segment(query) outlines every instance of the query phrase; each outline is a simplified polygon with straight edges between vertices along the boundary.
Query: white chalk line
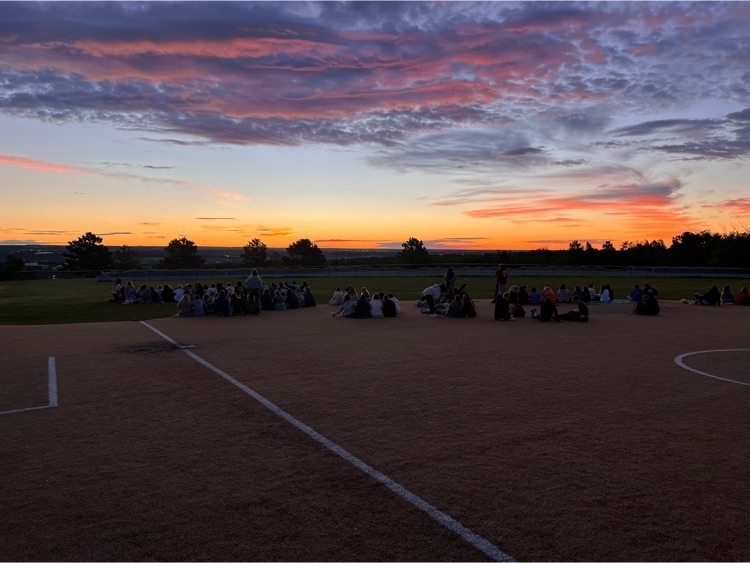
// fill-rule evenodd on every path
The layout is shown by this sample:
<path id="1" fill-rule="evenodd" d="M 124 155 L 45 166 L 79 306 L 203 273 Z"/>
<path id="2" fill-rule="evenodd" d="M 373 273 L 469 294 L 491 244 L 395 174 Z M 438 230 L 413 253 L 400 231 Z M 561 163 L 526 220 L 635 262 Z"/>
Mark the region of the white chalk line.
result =
<path id="1" fill-rule="evenodd" d="M 294 417 L 255 391 L 237 380 L 222 370 L 214 366 L 154 327 L 143 321 L 139 322 L 175 346 L 196 361 L 255 399 L 269 410 L 309 436 L 366 474 L 384 485 L 405 500 L 428 515 L 434 520 L 458 535 L 468 543 L 476 548 L 495 561 L 516 561 L 512 557 L 504 552 L 489 541 L 475 533 L 453 518 L 438 509 L 376 469 Z"/>
<path id="2" fill-rule="evenodd" d="M 17 413 L 54 408 L 58 407 L 57 382 L 57 378 L 55 361 L 55 357 L 48 357 L 48 405 L 4 411 L 0 411 L 0 415 Z"/>
<path id="3" fill-rule="evenodd" d="M 750 383 L 738 381 L 732 379 L 724 378 L 687 366 L 683 361 L 683 358 L 694 355 L 709 353 L 732 352 L 743 352 L 750 351 L 750 349 L 718 349 L 716 350 L 706 350 L 687 353 L 677 356 L 674 360 L 677 365 L 685 369 L 706 377 L 736 384 L 750 387 Z"/>

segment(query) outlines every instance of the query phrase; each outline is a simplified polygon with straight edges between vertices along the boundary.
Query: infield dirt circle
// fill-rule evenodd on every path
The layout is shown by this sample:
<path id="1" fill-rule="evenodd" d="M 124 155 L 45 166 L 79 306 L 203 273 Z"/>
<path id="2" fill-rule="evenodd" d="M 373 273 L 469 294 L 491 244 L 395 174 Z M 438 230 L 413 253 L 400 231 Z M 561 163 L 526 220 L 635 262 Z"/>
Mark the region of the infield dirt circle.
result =
<path id="1" fill-rule="evenodd" d="M 0 406 L 0 560 L 486 560 L 492 555 L 301 430 L 247 392 L 252 391 L 465 528 L 503 555 L 520 560 L 750 560 L 750 307 L 700 307 L 665 301 L 657 318 L 635 317 L 627 304 L 593 304 L 590 323 L 540 323 L 530 318 L 494 322 L 490 302 L 482 301 L 475 319 L 432 318 L 406 302 L 398 319 L 333 319 L 327 306 L 248 317 L 170 318 L 128 323 L 1 327 Z M 52 371 L 58 403 L 50 407 Z"/>

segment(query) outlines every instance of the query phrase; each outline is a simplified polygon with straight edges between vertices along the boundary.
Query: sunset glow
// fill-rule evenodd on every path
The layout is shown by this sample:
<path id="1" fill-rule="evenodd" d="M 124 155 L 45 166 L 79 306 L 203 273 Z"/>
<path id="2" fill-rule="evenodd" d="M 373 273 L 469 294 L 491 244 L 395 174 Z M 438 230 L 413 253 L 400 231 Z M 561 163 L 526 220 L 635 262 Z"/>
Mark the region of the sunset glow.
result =
<path id="1" fill-rule="evenodd" d="M 4 201 L 0 209 L 0 244 L 64 244 L 91 230 L 109 246 L 163 245 L 182 235 L 202 246 L 242 246 L 255 237 L 276 248 L 307 237 L 323 248 L 395 248 L 414 235 L 430 249 L 504 249 L 565 248 L 574 239 L 600 248 L 603 241 L 670 240 L 684 231 L 747 229 L 750 209 L 750 3 L 538 2 L 314 2 L 106 2 L 0 2 L 0 175 Z"/>

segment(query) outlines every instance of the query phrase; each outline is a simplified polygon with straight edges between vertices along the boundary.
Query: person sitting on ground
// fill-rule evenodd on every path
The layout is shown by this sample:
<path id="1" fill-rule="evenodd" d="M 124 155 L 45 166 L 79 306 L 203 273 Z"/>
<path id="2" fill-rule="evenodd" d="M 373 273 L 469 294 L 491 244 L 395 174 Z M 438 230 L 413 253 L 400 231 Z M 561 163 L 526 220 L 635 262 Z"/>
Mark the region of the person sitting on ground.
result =
<path id="1" fill-rule="evenodd" d="M 592 301 L 593 300 L 589 287 L 584 285 L 582 289 L 581 296 L 581 300 L 586 303 L 588 303 Z"/>
<path id="2" fill-rule="evenodd" d="M 261 296 L 260 303 L 261 310 L 266 311 L 270 311 L 274 309 L 274 305 L 273 296 L 268 288 L 265 288 Z"/>
<path id="3" fill-rule="evenodd" d="M 118 303 L 123 303 L 125 299 L 124 287 L 123 286 L 120 279 L 118 278 L 113 286 L 111 290 L 112 297 L 111 302 Z"/>
<path id="4" fill-rule="evenodd" d="M 722 291 L 721 296 L 721 304 L 733 304 L 734 300 L 734 295 L 733 295 L 729 285 L 725 285 Z"/>
<path id="5" fill-rule="evenodd" d="M 360 298 L 363 296 L 369 301 L 371 297 L 369 292 L 367 288 L 366 287 L 362 287 L 360 291 Z"/>
<path id="6" fill-rule="evenodd" d="M 549 285 L 545 285 L 541 294 L 542 304 L 549 298 L 553 304 L 557 305 L 557 296 L 556 294 Z"/>
<path id="7" fill-rule="evenodd" d="M 536 287 L 532 287 L 529 296 L 529 305 L 541 305 L 542 301 L 541 295 Z"/>
<path id="8" fill-rule="evenodd" d="M 333 293 L 332 297 L 329 301 L 329 304 L 339 307 L 343 303 L 344 297 L 344 292 L 338 286 Z"/>
<path id="9" fill-rule="evenodd" d="M 511 316 L 514 318 L 522 318 L 526 316 L 526 312 L 523 306 L 519 303 L 516 304 L 511 306 Z"/>
<path id="10" fill-rule="evenodd" d="M 342 303 L 336 311 L 331 314 L 332 318 L 340 314 L 344 317 L 353 317 L 356 311 L 356 302 L 352 300 L 350 294 L 345 294 L 344 299 Z"/>
<path id="11" fill-rule="evenodd" d="M 463 303 L 463 299 L 461 296 L 457 296 L 450 304 L 445 314 L 446 317 L 459 318 L 465 318 L 466 314 Z"/>
<path id="12" fill-rule="evenodd" d="M 442 295 L 445 290 L 445 286 L 442 284 L 433 284 L 433 285 L 423 290 L 422 295 L 422 299 L 419 303 L 424 303 L 428 306 L 430 314 L 435 314 L 435 309 L 436 303 L 438 303 Z"/>
<path id="13" fill-rule="evenodd" d="M 498 320 L 507 321 L 512 320 L 511 312 L 510 309 L 509 292 L 505 292 L 504 294 L 496 297 L 495 301 L 494 316 L 494 320 Z"/>
<path id="14" fill-rule="evenodd" d="M 579 296 L 573 296 L 572 302 L 576 308 L 569 311 L 560 317 L 563 320 L 577 322 L 588 322 L 589 310 L 587 305 L 581 300 Z"/>
<path id="15" fill-rule="evenodd" d="M 179 302 L 184 294 L 185 294 L 185 288 L 181 285 L 179 285 L 175 288 L 174 293 L 174 301 L 175 301 Z"/>
<path id="16" fill-rule="evenodd" d="M 246 303 L 244 299 L 242 294 L 236 290 L 229 295 L 230 305 L 230 314 L 236 316 L 245 314 Z"/>
<path id="17" fill-rule="evenodd" d="M 384 318 L 383 303 L 380 297 L 379 293 L 375 293 L 372 297 L 369 304 L 371 317 L 376 318 Z"/>
<path id="18" fill-rule="evenodd" d="M 566 284 L 561 284 L 556 296 L 558 303 L 569 303 L 571 299 L 570 291 L 567 289 Z"/>
<path id="19" fill-rule="evenodd" d="M 721 304 L 721 295 L 716 285 L 714 285 L 705 293 L 695 293 L 695 298 L 694 304 L 704 305 L 717 306 Z"/>
<path id="20" fill-rule="evenodd" d="M 383 312 L 383 316 L 387 318 L 396 317 L 398 313 L 395 302 L 387 295 L 380 293 L 381 297 Z"/>
<path id="21" fill-rule="evenodd" d="M 316 301 L 309 285 L 304 288 L 303 293 L 303 298 L 305 307 L 316 307 Z"/>
<path id="22" fill-rule="evenodd" d="M 592 283 L 589 283 L 587 287 L 590 297 L 590 301 L 598 301 L 599 297 L 597 292 Z"/>
<path id="23" fill-rule="evenodd" d="M 750 295 L 748 291 L 747 287 L 743 287 L 739 292 L 735 298 L 734 303 L 735 305 L 750 306 Z"/>
<path id="24" fill-rule="evenodd" d="M 274 292 L 273 299 L 273 310 L 287 310 L 287 306 L 286 299 L 279 289 Z"/>
<path id="25" fill-rule="evenodd" d="M 547 297 L 541 306 L 538 315 L 534 309 L 532 312 L 532 317 L 542 322 L 551 322 L 554 318 L 555 322 L 560 322 L 559 314 L 556 306 L 551 298 Z"/>
<path id="26" fill-rule="evenodd" d="M 520 286 L 518 297 L 518 301 L 520 305 L 530 305 L 530 295 L 526 285 Z"/>
<path id="27" fill-rule="evenodd" d="M 132 282 L 133 281 L 128 281 L 125 287 L 124 292 L 125 298 L 122 304 L 132 304 L 137 302 L 137 291 L 135 287 Z"/>
<path id="28" fill-rule="evenodd" d="M 473 318 L 477 316 L 476 308 L 474 302 L 467 293 L 464 293 L 462 297 L 462 304 L 464 313 L 466 317 Z"/>
<path id="29" fill-rule="evenodd" d="M 137 298 L 136 303 L 153 303 L 151 291 L 144 283 L 139 288 L 137 294 Z"/>
<path id="30" fill-rule="evenodd" d="M 401 313 L 401 308 L 400 301 L 391 293 L 390 292 L 387 296 L 394 304 L 396 308 L 396 313 L 399 314 Z"/>
<path id="31" fill-rule="evenodd" d="M 643 290 L 636 283 L 633 289 L 626 299 L 633 303 L 637 303 L 641 301 L 643 296 Z"/>
<path id="32" fill-rule="evenodd" d="M 507 293 L 507 298 L 511 306 L 512 306 L 519 302 L 519 289 L 517 285 L 512 285 Z"/>
<path id="33" fill-rule="evenodd" d="M 635 304 L 633 308 L 633 314 L 651 316 L 655 316 L 659 314 L 660 308 L 654 292 L 649 290 L 644 294 L 641 302 Z"/>
<path id="34" fill-rule="evenodd" d="M 214 300 L 214 308 L 217 316 L 230 316 L 230 302 L 226 292 L 223 288 L 217 294 Z"/>
<path id="35" fill-rule="evenodd" d="M 572 297 L 577 296 L 582 300 L 583 298 L 583 291 L 581 287 L 582 286 L 577 285 L 576 286 L 573 292 L 572 291 L 571 299 L 572 301 Z"/>
<path id="36" fill-rule="evenodd" d="M 214 298 L 213 300 L 208 294 L 204 294 L 203 299 L 203 307 L 206 315 L 212 315 L 216 314 Z"/>
<path id="37" fill-rule="evenodd" d="M 605 286 L 609 294 L 609 299 L 611 303 L 612 300 L 613 302 L 615 298 L 614 291 L 609 283 L 608 282 Z"/>
<path id="38" fill-rule="evenodd" d="M 193 307 L 191 298 L 188 293 L 184 293 L 180 300 L 177 304 L 177 312 L 175 316 L 184 317 L 188 316 L 192 316 Z"/>
<path id="39" fill-rule="evenodd" d="M 649 283 L 644 283 L 643 287 L 643 291 L 644 295 L 648 294 L 650 291 L 656 297 L 659 293 L 655 288 L 651 287 Z"/>
<path id="40" fill-rule="evenodd" d="M 296 294 L 296 289 L 287 289 L 286 294 L 286 298 L 285 300 L 287 309 L 296 309 L 300 308 L 299 299 Z"/>
<path id="41" fill-rule="evenodd" d="M 192 302 L 192 316 L 204 316 L 206 313 L 203 300 L 201 297 L 196 295 Z"/>
<path id="42" fill-rule="evenodd" d="M 371 318 L 370 303 L 368 299 L 368 295 L 366 290 L 361 293 L 359 298 L 356 303 L 354 317 L 363 319 L 366 318 Z"/>
<path id="43" fill-rule="evenodd" d="M 153 303 L 159 303 L 161 300 L 160 293 L 155 289 L 153 285 L 149 285 L 149 290 L 151 294 L 151 299 Z"/>
<path id="44" fill-rule="evenodd" d="M 611 301 L 610 292 L 606 285 L 604 283 L 601 287 L 599 297 L 599 301 L 602 303 L 610 302 Z"/>

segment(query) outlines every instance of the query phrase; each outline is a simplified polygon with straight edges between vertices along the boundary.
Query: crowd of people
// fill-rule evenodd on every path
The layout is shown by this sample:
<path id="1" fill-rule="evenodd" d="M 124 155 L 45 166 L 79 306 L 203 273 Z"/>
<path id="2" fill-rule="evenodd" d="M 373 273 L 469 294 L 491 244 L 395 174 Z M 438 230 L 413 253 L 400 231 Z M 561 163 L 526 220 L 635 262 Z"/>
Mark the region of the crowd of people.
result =
<path id="1" fill-rule="evenodd" d="M 289 283 L 285 282 L 265 284 L 256 270 L 253 270 L 243 285 L 242 281 L 205 285 L 199 282 L 194 284 L 178 285 L 174 288 L 167 284 L 157 286 L 141 284 L 137 290 L 131 280 L 123 286 L 121 280 L 117 279 L 111 290 L 112 295 L 111 302 L 125 304 L 171 303 L 176 305 L 176 316 L 195 316 L 216 315 L 221 316 L 256 315 L 263 311 L 274 311 L 316 306 L 316 301 L 311 288 L 307 282 L 297 285 L 296 281 Z"/>
<path id="2" fill-rule="evenodd" d="M 722 291 L 719 291 L 717 286 L 713 285 L 705 292 L 698 292 L 694 294 L 693 300 L 683 299 L 682 303 L 691 303 L 697 305 L 717 306 L 731 304 L 745 306 L 750 306 L 750 298 L 747 287 L 742 287 L 735 297 L 729 285 L 725 285 Z"/>
<path id="3" fill-rule="evenodd" d="M 299 285 L 295 281 L 265 284 L 255 269 L 244 282 L 178 285 L 174 288 L 167 284 L 157 286 L 141 284 L 138 288 L 129 280 L 124 286 L 119 278 L 113 286 L 111 302 L 126 304 L 151 303 L 176 303 L 176 316 L 233 315 L 256 315 L 263 311 L 275 311 L 317 306 L 311 287 L 306 281 Z M 536 286 L 514 285 L 507 287 L 509 274 L 505 265 L 499 264 L 495 273 L 494 320 L 511 321 L 528 316 L 542 322 L 559 321 L 587 322 L 589 318 L 589 304 L 593 302 L 610 303 L 615 300 L 613 288 L 607 282 L 596 289 L 593 284 L 573 286 L 570 290 L 564 282 L 555 290 L 548 284 L 539 291 Z M 436 317 L 470 318 L 478 315 L 474 301 L 465 290 L 466 284 L 456 287 L 457 277 L 453 269 L 448 267 L 441 283 L 436 283 L 424 289 L 417 305 L 426 314 Z M 375 318 L 396 317 L 401 311 L 401 304 L 394 295 L 380 292 L 370 293 L 365 286 L 358 291 L 350 285 L 344 290 L 337 287 L 328 303 L 337 308 L 330 316 L 349 318 Z M 652 316 L 659 315 L 658 291 L 647 283 L 642 286 L 636 284 L 622 302 L 632 302 L 632 314 Z M 735 297 L 728 285 L 721 291 L 714 285 L 706 293 L 696 293 L 693 300 L 681 301 L 702 305 L 719 305 L 723 304 L 750 305 L 750 295 L 744 286 Z M 570 305 L 569 310 L 561 313 L 557 307 Z"/>

